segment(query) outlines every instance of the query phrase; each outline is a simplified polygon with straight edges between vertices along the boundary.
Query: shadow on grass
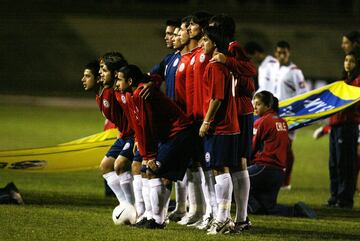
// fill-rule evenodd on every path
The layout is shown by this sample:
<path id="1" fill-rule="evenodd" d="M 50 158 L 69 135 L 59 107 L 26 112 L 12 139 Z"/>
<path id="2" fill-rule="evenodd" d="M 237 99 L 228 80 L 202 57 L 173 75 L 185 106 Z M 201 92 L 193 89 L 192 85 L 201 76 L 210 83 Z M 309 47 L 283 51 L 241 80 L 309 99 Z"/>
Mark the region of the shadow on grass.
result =
<path id="1" fill-rule="evenodd" d="M 316 211 L 318 218 L 350 218 L 359 219 L 360 215 L 360 209 L 358 208 L 351 209 L 343 208 L 332 208 L 324 206 L 315 208 L 313 209 Z"/>
<path id="2" fill-rule="evenodd" d="M 359 240 L 359 235 L 353 234 L 349 234 L 331 231 L 317 230 L 303 230 L 306 228 L 299 230 L 290 229 L 274 227 L 266 226 L 268 227 L 254 227 L 249 233 L 257 234 L 261 233 L 263 235 L 272 235 L 275 233 L 290 237 L 296 237 L 300 240 L 304 240 L 308 239 L 315 240 L 317 239 L 322 240 L 328 239 L 335 240 Z"/>
<path id="3" fill-rule="evenodd" d="M 67 206 L 77 207 L 75 206 L 82 207 L 112 207 L 118 203 L 115 197 L 96 196 L 84 195 L 80 194 L 75 196 L 74 193 L 68 194 L 64 193 L 52 192 L 36 192 L 26 193 L 26 191 L 23 195 L 25 204 L 34 205 L 58 205 Z"/>

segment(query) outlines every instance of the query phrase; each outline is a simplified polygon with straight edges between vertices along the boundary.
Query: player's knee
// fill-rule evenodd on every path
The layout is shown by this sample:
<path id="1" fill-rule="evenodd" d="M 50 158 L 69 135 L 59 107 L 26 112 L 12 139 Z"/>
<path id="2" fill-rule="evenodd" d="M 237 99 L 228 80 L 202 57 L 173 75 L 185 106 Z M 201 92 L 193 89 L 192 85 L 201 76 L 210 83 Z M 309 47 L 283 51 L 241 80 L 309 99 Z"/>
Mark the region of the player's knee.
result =
<path id="1" fill-rule="evenodd" d="M 124 157 L 121 157 L 117 159 L 116 160 L 114 164 L 114 169 L 118 174 L 130 170 L 130 164 L 128 159 Z"/>
<path id="2" fill-rule="evenodd" d="M 100 169 L 103 174 L 113 171 L 114 171 L 114 162 L 113 158 L 106 157 L 101 161 L 100 165 Z"/>
<path id="3" fill-rule="evenodd" d="M 133 162 L 131 167 L 133 175 L 137 175 L 141 174 L 141 162 L 133 161 Z"/>

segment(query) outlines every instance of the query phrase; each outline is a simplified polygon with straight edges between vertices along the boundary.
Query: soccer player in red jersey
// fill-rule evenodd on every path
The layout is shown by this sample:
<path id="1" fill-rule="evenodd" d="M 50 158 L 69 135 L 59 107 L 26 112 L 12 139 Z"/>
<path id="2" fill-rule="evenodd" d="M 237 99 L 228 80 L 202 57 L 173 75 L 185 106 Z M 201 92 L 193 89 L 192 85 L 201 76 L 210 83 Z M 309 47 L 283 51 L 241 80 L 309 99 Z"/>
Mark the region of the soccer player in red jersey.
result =
<path id="1" fill-rule="evenodd" d="M 257 214 L 271 214 L 285 216 L 300 216 L 304 217 L 315 218 L 316 214 L 312 209 L 302 202 L 298 202 L 293 206 L 286 206 L 277 204 L 277 196 L 281 186 L 285 177 L 285 172 L 288 148 L 290 148 L 290 144 L 288 134 L 288 127 L 285 121 L 278 116 L 278 100 L 269 91 L 261 91 L 254 95 L 254 104 L 255 112 L 259 117 L 254 124 L 253 151 L 252 165 L 248 167 L 251 185 L 248 208 L 250 213 Z"/>
<path id="2" fill-rule="evenodd" d="M 114 144 L 109 150 L 101 162 L 100 168 L 107 183 L 115 194 L 119 201 L 126 201 L 132 204 L 135 202 L 132 184 L 132 176 L 130 170 L 129 171 L 130 162 L 133 158 L 132 147 L 134 143 L 133 136 L 133 131 L 130 127 L 127 119 L 120 105 L 116 100 L 114 91 L 112 87 L 115 79 L 115 70 L 127 64 L 127 62 L 121 54 L 116 52 L 112 52 L 104 55 L 100 58 L 100 87 L 96 96 L 96 100 L 100 110 L 104 116 L 115 124 L 120 133 L 119 137 Z"/>
<path id="3" fill-rule="evenodd" d="M 186 31 L 183 28 L 187 25 L 187 31 L 189 35 L 188 46 L 189 51 L 188 58 L 191 60 L 186 68 L 185 78 L 186 102 L 186 113 L 195 120 L 196 129 L 198 129 L 202 120 L 202 92 L 201 85 L 203 72 L 209 59 L 205 57 L 200 46 L 202 36 L 203 36 L 202 28 L 208 25 L 208 21 L 211 16 L 208 12 L 200 11 L 193 14 L 188 18 L 186 20 L 187 24 L 182 23 L 182 31 Z M 197 150 L 192 158 L 192 163 L 187 172 L 188 182 L 189 204 L 189 212 L 177 223 L 184 225 L 197 225 L 202 222 L 203 216 L 206 211 L 205 201 L 210 199 L 208 198 L 204 198 L 204 189 L 202 183 L 205 183 L 203 172 L 201 166 L 204 158 L 202 140 L 198 137 L 194 141 Z"/>
<path id="4" fill-rule="evenodd" d="M 209 63 L 206 67 L 204 74 L 203 87 L 203 111 L 204 119 L 199 131 L 199 135 L 204 138 L 204 146 L 206 167 L 212 169 L 214 173 L 216 182 L 215 189 L 215 193 L 218 204 L 217 212 L 207 234 L 216 234 L 230 232 L 232 223 L 230 215 L 231 202 L 233 187 L 232 179 L 229 172 L 230 168 L 239 165 L 238 154 L 239 135 L 240 131 L 237 115 L 236 100 L 232 92 L 233 86 L 232 80 L 233 78 L 228 68 L 223 63 Z M 203 53 L 212 56 L 218 51 L 226 53 L 229 43 L 222 33 L 221 29 L 211 26 L 204 29 L 203 46 Z"/>
<path id="5" fill-rule="evenodd" d="M 152 208 L 152 219 L 147 222 L 145 227 L 155 229 L 161 229 L 165 227 L 165 217 L 164 208 L 170 196 L 172 186 L 171 181 L 182 180 L 184 176 L 188 163 L 192 148 L 193 129 L 191 128 L 192 122 L 177 105 L 158 90 L 155 89 L 150 100 L 145 100 L 140 95 L 141 90 L 144 82 L 148 82 L 150 77 L 143 74 L 137 66 L 133 65 L 129 65 L 121 68 L 118 72 L 116 86 L 125 96 L 122 100 L 128 107 L 129 111 L 128 113 L 135 131 L 135 137 L 138 148 L 143 159 L 144 168 L 150 178 L 150 193 Z"/>
<path id="6" fill-rule="evenodd" d="M 235 97 L 237 105 L 238 120 L 241 132 L 240 137 L 239 149 L 241 159 L 239 159 L 240 165 L 232 168 L 231 171 L 234 189 L 234 196 L 236 205 L 235 229 L 239 232 L 250 227 L 251 223 L 247 215 L 247 206 L 250 187 L 250 181 L 247 168 L 247 162 L 250 158 L 251 154 L 253 123 L 254 119 L 253 114 L 252 98 L 255 88 L 253 78 L 256 74 L 256 67 L 252 62 L 238 42 L 234 41 L 235 29 L 235 22 L 230 16 L 223 14 L 212 16 L 209 22 L 209 26 L 215 26 L 221 29 L 226 38 L 227 38 L 231 41 L 229 45 L 227 55 L 220 53 L 216 54 L 210 61 L 217 61 L 226 65 L 233 74 L 233 93 Z"/>

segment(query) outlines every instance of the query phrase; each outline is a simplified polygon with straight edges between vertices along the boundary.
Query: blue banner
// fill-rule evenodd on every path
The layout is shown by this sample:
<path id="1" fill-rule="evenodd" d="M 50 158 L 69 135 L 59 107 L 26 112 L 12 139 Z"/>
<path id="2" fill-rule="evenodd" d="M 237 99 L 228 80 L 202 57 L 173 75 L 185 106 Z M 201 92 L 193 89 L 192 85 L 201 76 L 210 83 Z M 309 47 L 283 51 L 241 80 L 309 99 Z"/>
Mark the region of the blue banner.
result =
<path id="1" fill-rule="evenodd" d="M 351 86 L 342 81 L 338 81 L 333 83 L 312 91 L 306 93 L 280 102 L 279 105 L 279 115 L 286 120 L 290 131 L 310 124 L 318 120 L 326 118 L 333 114 L 346 108 L 360 100 L 360 87 Z"/>

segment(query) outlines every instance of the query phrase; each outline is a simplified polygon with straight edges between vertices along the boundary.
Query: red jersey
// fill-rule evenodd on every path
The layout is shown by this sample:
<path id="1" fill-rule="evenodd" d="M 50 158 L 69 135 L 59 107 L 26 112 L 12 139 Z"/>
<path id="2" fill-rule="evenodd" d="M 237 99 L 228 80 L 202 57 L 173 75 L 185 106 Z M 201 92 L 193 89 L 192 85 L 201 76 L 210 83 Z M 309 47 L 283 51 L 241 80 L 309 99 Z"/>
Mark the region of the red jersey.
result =
<path id="1" fill-rule="evenodd" d="M 134 133 L 132 129 L 130 128 L 128 120 L 123 110 L 120 105 L 117 101 L 115 95 L 115 91 L 111 88 L 104 88 L 100 94 L 101 95 L 96 95 L 96 100 L 101 112 L 104 116 L 106 118 L 110 121 L 113 122 L 120 132 L 120 138 L 126 138 L 132 136 Z"/>
<path id="2" fill-rule="evenodd" d="M 235 98 L 232 94 L 232 76 L 229 71 L 227 67 L 223 64 L 219 63 L 209 63 L 206 68 L 204 73 L 203 88 L 203 116 L 205 116 L 208 110 L 210 101 L 212 99 L 217 99 L 221 101 L 221 104 L 215 115 L 214 120 L 212 120 L 211 127 L 215 135 L 229 134 L 233 134 L 240 133 L 240 129 L 239 124 L 237 117 L 237 112 Z"/>
<path id="3" fill-rule="evenodd" d="M 211 58 L 211 56 L 209 55 L 205 55 L 203 52 L 202 48 L 198 48 L 196 52 L 190 61 L 190 65 L 193 61 L 193 101 L 192 114 L 194 118 L 194 120 L 198 121 L 202 121 L 203 119 L 203 81 L 204 73 L 205 69 Z"/>
<path id="4" fill-rule="evenodd" d="M 195 60 L 195 56 L 200 48 L 201 47 L 196 47 L 189 52 L 189 59 L 188 66 L 186 66 L 186 74 L 185 78 L 186 82 L 185 84 L 186 98 L 186 113 L 187 115 L 192 117 L 193 115 L 194 92 L 194 72 L 193 72 Z"/>
<path id="5" fill-rule="evenodd" d="M 286 167 L 287 153 L 289 146 L 288 128 L 287 123 L 283 119 L 278 116 L 276 112 L 271 110 L 264 113 L 260 118 L 255 121 L 254 125 L 253 148 L 253 162 L 259 164 L 284 168 Z"/>
<path id="6" fill-rule="evenodd" d="M 360 102 L 358 102 L 353 105 L 352 105 L 345 109 L 337 113 L 330 117 L 329 122 L 330 125 L 349 124 L 360 124 Z M 354 86 L 360 87 L 360 75 L 352 81 L 346 81 L 347 84 Z"/>
<path id="7" fill-rule="evenodd" d="M 155 90 L 150 100 L 144 100 L 139 93 L 143 87 L 141 85 L 132 93 L 126 93 L 125 103 L 128 107 L 128 113 L 135 131 L 135 138 L 138 143 L 138 146 L 140 154 L 144 159 L 153 159 L 157 157 L 158 143 L 171 138 L 181 131 L 191 126 L 192 122 L 178 106 L 161 92 L 159 90 Z"/>
<path id="8" fill-rule="evenodd" d="M 188 65 L 189 67 L 190 59 L 192 54 L 193 53 L 189 52 L 181 56 L 180 61 L 177 68 L 175 76 L 175 101 L 182 110 L 186 113 L 186 103 L 187 99 L 186 88 L 186 72 Z"/>
<path id="9" fill-rule="evenodd" d="M 237 102 L 237 106 L 239 115 L 249 114 L 248 113 L 253 113 L 252 97 L 255 90 L 255 85 L 253 79 L 256 75 L 256 66 L 252 62 L 247 56 L 243 48 L 239 44 L 238 42 L 234 41 L 229 44 L 228 50 L 229 54 L 225 64 L 232 72 L 234 76 L 235 92 Z"/>

